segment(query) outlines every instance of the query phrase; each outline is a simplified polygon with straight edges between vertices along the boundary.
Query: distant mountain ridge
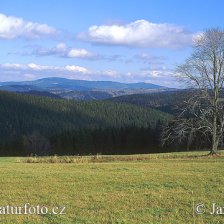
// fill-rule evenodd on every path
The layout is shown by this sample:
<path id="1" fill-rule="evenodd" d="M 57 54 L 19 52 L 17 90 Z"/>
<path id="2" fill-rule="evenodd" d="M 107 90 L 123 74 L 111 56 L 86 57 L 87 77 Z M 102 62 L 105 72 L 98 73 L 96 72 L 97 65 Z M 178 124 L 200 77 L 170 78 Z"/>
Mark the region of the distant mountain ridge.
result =
<path id="1" fill-rule="evenodd" d="M 161 86 L 150 83 L 138 82 L 140 83 L 123 83 L 111 81 L 97 81 L 77 80 L 63 78 L 51 77 L 49 78 L 45 78 L 32 81 L 11 82 L 0 82 L 0 86 L 22 85 L 27 85 L 34 86 L 42 88 L 53 88 L 57 87 L 66 88 L 74 88 L 78 90 L 87 89 L 134 89 L 139 88 L 144 89 L 148 89 L 167 88 L 162 86 Z"/>
<path id="2" fill-rule="evenodd" d="M 140 83 L 124 83 L 109 81 L 98 81 L 76 80 L 63 78 L 53 77 L 45 78 L 32 81 L 10 82 L 0 82 L 0 90 L 14 92 L 31 93 L 29 92 L 36 93 L 33 91 L 43 92 L 47 92 L 58 95 L 60 97 L 70 99 L 86 100 L 99 99 L 104 99 L 111 98 L 117 96 L 133 94 L 165 91 L 169 90 L 169 88 L 157 85 L 150 83 L 138 82 Z"/>

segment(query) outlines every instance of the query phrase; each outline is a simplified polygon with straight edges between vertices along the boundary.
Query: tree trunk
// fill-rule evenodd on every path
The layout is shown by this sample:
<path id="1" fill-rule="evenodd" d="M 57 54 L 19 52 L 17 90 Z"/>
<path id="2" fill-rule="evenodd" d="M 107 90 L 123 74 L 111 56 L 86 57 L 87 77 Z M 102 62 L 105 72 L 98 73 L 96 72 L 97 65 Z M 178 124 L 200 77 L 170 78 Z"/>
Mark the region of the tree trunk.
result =
<path id="1" fill-rule="evenodd" d="M 215 115 L 213 125 L 213 131 L 212 135 L 213 133 L 212 140 L 212 148 L 209 154 L 211 155 L 218 154 L 218 150 L 219 140 L 220 138 L 218 134 L 217 133 L 217 119 Z"/>
<path id="2" fill-rule="evenodd" d="M 191 130 L 187 141 L 187 151 L 190 151 L 190 147 L 192 142 L 193 136 L 192 132 Z"/>
<path id="3" fill-rule="evenodd" d="M 212 147 L 212 148 L 209 154 L 212 155 L 218 154 L 218 142 L 219 142 L 217 139 L 213 142 Z"/>
<path id="4" fill-rule="evenodd" d="M 217 126 L 217 121 L 218 109 L 217 111 L 218 105 L 219 92 L 218 87 L 216 71 L 217 72 L 216 60 L 216 56 L 214 53 L 214 58 L 213 65 L 214 63 L 213 71 L 214 81 L 213 79 L 214 85 L 214 99 L 213 104 L 214 108 L 213 113 L 213 122 L 212 145 L 212 149 L 210 153 L 212 155 L 217 154 L 218 152 L 218 148 L 220 137 L 218 133 Z"/>

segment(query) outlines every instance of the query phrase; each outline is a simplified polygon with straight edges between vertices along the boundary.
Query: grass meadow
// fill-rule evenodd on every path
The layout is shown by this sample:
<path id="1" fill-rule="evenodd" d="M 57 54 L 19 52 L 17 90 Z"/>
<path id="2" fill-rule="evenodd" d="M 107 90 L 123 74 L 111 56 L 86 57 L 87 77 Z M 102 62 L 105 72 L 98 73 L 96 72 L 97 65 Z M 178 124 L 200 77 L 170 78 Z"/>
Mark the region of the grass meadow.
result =
<path id="1" fill-rule="evenodd" d="M 222 155 L 217 157 L 207 157 L 199 156 L 207 152 L 177 153 L 147 155 L 99 157 L 99 161 L 83 158 L 81 162 L 73 158 L 70 162 L 68 157 L 56 158 L 56 161 L 50 157 L 32 161 L 25 158 L 0 158 L 0 206 L 10 205 L 13 206 L 22 206 L 26 203 L 36 206 L 41 205 L 49 207 L 49 208 L 62 205 L 66 207 L 64 215 L 0 215 L 0 222 L 5 224 L 28 223 L 40 224 L 49 223 L 56 224 L 77 223 L 95 224 L 100 223 L 104 224 L 111 223 L 117 224 L 164 223 L 180 224 L 195 223 L 223 223 L 224 217 L 221 215 L 211 215 L 208 211 L 213 203 L 224 206 L 224 185 L 223 170 L 224 158 Z M 198 203 L 204 203 L 206 207 L 206 214 L 197 215 L 194 211 L 194 206 Z"/>

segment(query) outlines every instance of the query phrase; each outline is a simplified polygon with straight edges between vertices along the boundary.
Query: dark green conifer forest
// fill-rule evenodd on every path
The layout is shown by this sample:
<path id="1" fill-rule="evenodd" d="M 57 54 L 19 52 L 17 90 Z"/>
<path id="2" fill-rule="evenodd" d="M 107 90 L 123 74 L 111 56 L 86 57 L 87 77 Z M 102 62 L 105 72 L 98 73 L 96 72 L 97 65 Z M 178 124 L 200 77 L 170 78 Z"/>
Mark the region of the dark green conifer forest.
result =
<path id="1" fill-rule="evenodd" d="M 93 154 L 97 153 L 108 154 L 119 154 L 146 153 L 163 151 L 160 145 L 161 126 L 173 116 L 166 113 L 156 110 L 126 103 L 121 103 L 106 101 L 80 101 L 57 99 L 41 96 L 37 96 L 5 92 L 0 92 L 0 155 L 9 156 L 37 154 L 38 155 L 46 155 L 57 154 L 62 155 Z"/>

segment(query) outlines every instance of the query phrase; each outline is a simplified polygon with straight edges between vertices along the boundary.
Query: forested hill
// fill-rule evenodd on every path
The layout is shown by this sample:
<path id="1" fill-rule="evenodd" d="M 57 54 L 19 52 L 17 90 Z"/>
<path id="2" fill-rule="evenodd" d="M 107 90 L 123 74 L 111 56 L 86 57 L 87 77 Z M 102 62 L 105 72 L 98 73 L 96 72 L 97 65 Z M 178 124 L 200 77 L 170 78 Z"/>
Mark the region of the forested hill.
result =
<path id="1" fill-rule="evenodd" d="M 137 94 L 127 95 L 116 97 L 110 99 L 111 102 L 128 103 L 134 105 L 136 105 L 148 108 L 152 108 L 168 113 L 172 114 L 176 112 L 176 107 L 188 98 L 189 94 L 193 93 L 192 92 L 188 90 L 177 90 L 175 91 L 168 91 L 164 92 L 152 93 Z"/>
<path id="2" fill-rule="evenodd" d="M 141 129 L 154 128 L 158 122 L 162 122 L 167 121 L 170 117 L 170 115 L 158 111 L 124 103 L 118 103 L 103 101 L 83 102 L 71 100 L 55 99 L 47 97 L 27 95 L 4 92 L 0 92 L 0 101 L 1 105 L 0 110 L 0 122 L 1 126 L 0 133 L 0 143 L 4 143 L 0 153 L 4 154 L 6 149 L 5 144 L 10 144 L 10 150 L 14 152 L 19 144 L 23 147 L 24 138 L 31 136 L 33 132 L 40 133 L 40 135 L 50 139 L 53 148 L 57 148 L 61 143 L 60 153 L 67 152 L 75 153 L 77 149 L 86 148 L 85 144 L 89 143 L 90 147 L 89 152 L 91 152 L 91 144 L 87 141 L 92 138 L 88 135 L 93 135 L 101 133 L 101 136 L 92 141 L 96 149 L 100 139 L 103 138 L 103 134 L 112 130 L 116 133 L 122 130 L 124 138 L 126 137 L 128 131 L 135 129 L 135 131 Z M 104 138 L 113 138 L 112 134 L 106 134 Z M 114 146 L 109 146 L 112 151 Z M 80 142 L 82 138 L 83 144 L 80 143 Z M 8 142 L 14 142 L 13 145 Z M 83 135 L 80 137 L 80 132 Z"/>

